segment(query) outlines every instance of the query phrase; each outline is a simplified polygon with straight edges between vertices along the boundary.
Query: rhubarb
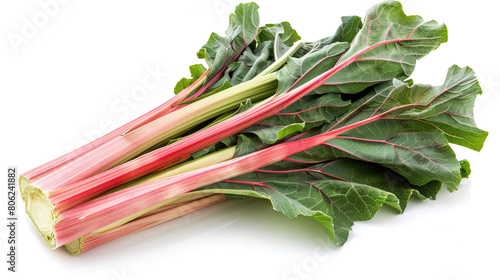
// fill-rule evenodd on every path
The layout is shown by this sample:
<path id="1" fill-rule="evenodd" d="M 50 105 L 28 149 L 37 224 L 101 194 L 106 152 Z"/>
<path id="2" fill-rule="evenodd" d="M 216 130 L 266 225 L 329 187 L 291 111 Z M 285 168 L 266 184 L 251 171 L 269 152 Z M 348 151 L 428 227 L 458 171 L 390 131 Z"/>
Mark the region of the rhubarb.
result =
<path id="1" fill-rule="evenodd" d="M 134 123 L 119 136 L 106 139 L 97 147 L 22 185 L 28 215 L 51 248 L 65 245 L 71 254 L 78 254 L 119 237 L 169 220 L 190 211 L 222 200 L 221 194 L 234 197 L 249 196 L 270 200 L 274 208 L 289 217 L 310 216 L 324 226 L 333 242 L 340 245 L 344 243 L 354 222 L 370 219 L 384 203 L 403 212 L 411 196 L 434 199 L 442 185 L 452 192 L 470 172 L 469 162 L 457 160 L 449 142 L 480 151 L 488 134 L 476 126 L 473 116 L 474 100 L 481 90 L 473 71 L 467 67 L 451 66 L 442 86 L 414 84 L 409 78 L 415 68 L 416 62 L 447 41 L 447 26 L 415 16 L 406 16 L 399 2 L 383 2 L 371 8 L 364 19 L 355 16 L 345 17 L 334 35 L 312 42 L 299 42 L 300 37 L 287 21 L 258 28 L 257 4 L 240 4 L 232 16 L 225 37 L 214 34 L 198 54 L 211 67 L 208 71 L 201 65 L 190 66 L 192 79 L 182 79 L 174 89 L 182 95 L 170 107 L 154 118 Z"/>

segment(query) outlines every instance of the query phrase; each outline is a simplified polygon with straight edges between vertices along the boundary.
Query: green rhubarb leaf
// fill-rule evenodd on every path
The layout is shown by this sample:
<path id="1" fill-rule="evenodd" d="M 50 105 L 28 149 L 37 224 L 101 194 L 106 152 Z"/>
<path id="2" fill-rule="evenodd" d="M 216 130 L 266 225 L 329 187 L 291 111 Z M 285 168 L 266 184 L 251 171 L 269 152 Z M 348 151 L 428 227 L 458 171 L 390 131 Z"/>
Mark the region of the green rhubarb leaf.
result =
<path id="1" fill-rule="evenodd" d="M 410 125 L 429 131 L 442 133 L 451 143 L 460 145 L 476 151 L 480 151 L 488 134 L 489 133 L 478 128 L 474 120 L 473 110 L 475 98 L 483 92 L 474 73 L 469 67 L 461 68 L 455 65 L 450 68 L 445 82 L 437 91 L 452 93 L 461 92 L 460 98 L 453 100 L 448 99 L 444 100 L 442 95 L 438 101 L 443 103 L 438 106 L 433 106 L 432 109 L 409 111 L 405 113 L 398 114 L 398 118 L 416 119 Z M 429 99 L 419 101 L 420 103 L 432 101 Z M 441 110 L 440 106 L 446 106 L 445 110 Z M 397 114 L 397 111 L 392 114 Z"/>
<path id="2" fill-rule="evenodd" d="M 290 89 L 299 78 L 305 82 L 309 80 L 316 74 L 320 74 L 334 66 L 340 57 L 349 47 L 349 45 L 355 37 L 357 33 L 361 30 L 362 24 L 361 18 L 357 16 L 349 16 L 340 18 L 342 22 L 333 35 L 313 42 L 306 42 L 298 49 L 292 57 L 287 59 L 287 65 L 280 72 L 278 78 L 280 82 L 278 92 L 281 93 Z M 312 68 L 316 68 L 315 73 L 307 74 L 305 73 Z M 299 80 L 298 84 L 303 84 Z M 337 43 L 344 43 L 342 44 L 335 44 Z"/>
<path id="3" fill-rule="evenodd" d="M 423 57 L 440 46 L 440 44 L 447 41 L 447 27 L 443 24 L 438 24 L 434 21 L 425 21 L 419 16 L 406 16 L 403 11 L 401 3 L 394 1 L 380 3 L 371 8 L 365 17 L 363 27 L 354 40 L 348 52 L 340 59 L 339 64 L 350 60 L 356 61 L 325 82 L 330 85 L 338 91 L 347 93 L 358 92 L 362 89 L 384 80 L 390 80 L 394 78 L 405 79 L 412 74 L 417 60 Z"/>
<path id="4" fill-rule="evenodd" d="M 404 80 L 413 72 L 416 61 L 429 53 L 447 40 L 447 30 L 445 25 L 431 21 L 425 22 L 420 16 L 406 16 L 402 9 L 402 5 L 398 2 L 392 1 L 378 4 L 371 8 L 364 20 L 362 29 L 356 35 L 350 47 L 338 61 L 330 58 L 333 52 L 324 50 L 328 45 L 315 52 L 311 52 L 298 59 L 290 58 L 282 74 L 278 76 L 280 83 L 280 92 L 284 92 L 302 85 L 330 69 L 336 66 L 339 70 L 314 91 L 318 93 L 358 93 L 370 86 L 386 81 L 390 81 L 394 78 Z"/>
<path id="5" fill-rule="evenodd" d="M 306 96 L 274 115 L 244 130 L 243 133 L 252 133 L 258 136 L 261 141 L 267 144 L 273 144 L 294 133 L 306 131 L 330 122 L 340 115 L 348 111 L 351 106 L 351 102 L 342 100 L 339 94 L 326 94 L 324 95 L 310 95 Z"/>
<path id="6" fill-rule="evenodd" d="M 236 7 L 235 12 L 230 15 L 229 26 L 226 31 L 224 37 L 213 32 L 208 41 L 200 50 L 197 54 L 199 58 L 205 59 L 210 69 L 207 78 L 208 83 L 215 77 L 223 73 L 230 64 L 235 61 L 244 50 L 248 46 L 254 41 L 258 33 L 259 23 L 258 4 L 253 3 L 240 4 Z"/>
<path id="7" fill-rule="evenodd" d="M 196 192 L 251 196 L 270 200 L 275 210 L 283 213 L 288 217 L 296 217 L 300 215 L 312 217 L 323 225 L 335 243 L 341 245 L 346 241 L 354 221 L 362 221 L 371 219 L 382 205 L 386 204 L 394 208 L 399 212 L 404 211 L 412 194 L 424 197 L 419 191 L 404 178 L 396 174 L 389 169 L 375 164 L 368 164 L 358 160 L 340 158 L 335 160 L 298 169 L 277 169 L 265 167 L 250 173 L 205 187 Z"/>
<path id="8" fill-rule="evenodd" d="M 437 195 L 441 189 L 442 185 L 443 185 L 441 182 L 437 181 L 432 181 L 422 186 L 413 186 L 413 188 L 417 191 L 413 193 L 414 196 L 421 200 L 429 199 L 434 200 L 435 200 Z"/>
<path id="9" fill-rule="evenodd" d="M 197 53 L 198 58 L 205 60 L 210 69 L 203 85 L 210 86 L 212 90 L 220 87 L 225 83 L 227 79 L 221 79 L 226 71 L 234 71 L 238 65 L 232 63 L 237 60 L 242 53 L 255 39 L 258 33 L 259 18 L 258 9 L 258 5 L 253 3 L 240 4 L 236 7 L 235 12 L 230 15 L 229 20 L 229 25 L 225 32 L 225 37 L 215 33 L 212 33 L 207 42 Z M 202 65 L 197 64 L 190 67 L 191 74 L 192 78 L 182 78 L 176 85 L 174 91 L 176 94 L 196 81 L 206 70 Z"/>
<path id="10" fill-rule="evenodd" d="M 212 85 L 212 88 L 217 88 L 221 86 L 222 84 L 227 82 L 230 83 L 231 77 L 233 72 L 237 70 L 240 66 L 241 68 L 241 63 L 236 61 L 232 63 L 231 63 L 224 72 L 224 76 L 218 81 Z"/>
<path id="11" fill-rule="evenodd" d="M 398 205 L 390 205 L 402 212 L 406 207 L 412 194 L 420 196 L 424 198 L 434 198 L 441 187 L 441 183 L 435 181 L 423 186 L 412 185 L 407 179 L 390 169 L 376 164 L 351 159 L 339 158 L 329 162 L 316 164 L 311 166 L 295 162 L 284 166 L 282 162 L 272 164 L 260 169 L 263 172 L 267 172 L 273 175 L 273 172 L 291 174 L 291 171 L 281 172 L 284 170 L 294 170 L 302 172 L 306 172 L 316 180 L 328 180 L 337 179 L 349 182 L 354 182 L 368 185 L 393 193 L 399 200 Z M 269 180 L 273 180 L 259 173 L 259 177 L 264 181 Z M 297 180 L 306 180 L 297 177 L 293 177 Z"/>
<path id="12" fill-rule="evenodd" d="M 290 23 L 285 21 L 277 24 L 267 24 L 264 26 L 259 28 L 259 33 L 257 37 L 257 42 L 260 44 L 264 42 L 273 42 L 273 47 L 274 60 L 278 59 L 284 55 L 296 41 L 300 40 L 301 38 L 296 31 L 296 30 L 291 27 Z"/>
<path id="13" fill-rule="evenodd" d="M 345 42 L 337 42 L 324 46 L 320 49 L 312 51 L 305 55 L 299 58 L 289 57 L 287 60 L 286 66 L 281 69 L 278 73 L 278 79 L 279 83 L 278 88 L 278 93 L 284 93 L 301 85 L 322 74 L 335 66 L 342 55 L 349 49 L 350 45 Z"/>
<path id="14" fill-rule="evenodd" d="M 371 93 L 354 103 L 350 111 L 337 119 L 337 123 L 324 125 L 317 133 L 340 128 L 371 118 L 374 120 L 355 129 L 350 129 L 324 144 L 294 155 L 290 159 L 302 161 L 330 160 L 341 157 L 358 159 L 368 162 L 375 162 L 391 169 L 408 179 L 412 184 L 420 186 L 436 181 L 443 182 L 450 191 L 455 190 L 464 175 L 462 168 L 448 142 L 470 147 L 470 143 L 474 143 L 476 147 L 481 147 L 487 134 L 475 126 L 472 116 L 473 100 L 481 91 L 473 72 L 469 67 L 463 68 L 452 66 L 449 71 L 444 84 L 440 86 L 416 84 L 412 86 L 396 80 L 378 85 Z M 457 129 L 449 129 L 448 124 L 465 130 L 462 117 L 449 119 L 448 115 L 468 116 L 467 131 L 476 130 L 485 136 L 478 139 L 476 134 Z M 431 118 L 435 126 L 418 125 Z"/>
<path id="15" fill-rule="evenodd" d="M 252 79 L 258 75 L 269 66 L 275 62 L 277 58 L 281 57 L 300 37 L 287 21 L 279 24 L 268 24 L 265 26 L 259 28 L 258 35 L 256 39 L 257 45 L 256 47 L 251 45 L 246 48 L 237 61 L 231 63 L 225 72 L 224 76 L 215 86 L 215 87 L 220 85 L 222 81 L 228 81 L 233 85 L 248 81 Z"/>
<path id="16" fill-rule="evenodd" d="M 223 76 L 219 79 L 211 84 L 209 89 L 201 96 L 187 102 L 192 102 L 208 96 L 217 91 L 227 88 L 227 85 L 234 86 L 251 80 L 261 73 L 276 61 L 276 48 L 287 50 L 296 40 L 300 39 L 293 28 L 292 29 L 289 23 L 282 23 L 278 24 L 269 24 L 259 29 L 258 33 L 258 37 L 254 43 L 246 47 L 238 58 L 233 60 L 223 72 Z"/>
<path id="17" fill-rule="evenodd" d="M 246 48 L 245 50 L 236 62 L 232 63 L 235 65 L 234 69 L 231 74 L 229 79 L 230 83 L 234 85 L 251 80 L 252 79 L 274 62 L 272 51 L 273 45 L 273 41 L 266 41 L 260 43 L 254 51 L 250 48 Z"/>
<path id="18" fill-rule="evenodd" d="M 298 58 L 321 49 L 326 46 L 336 42 L 346 42 L 350 44 L 362 27 L 362 19 L 357 16 L 345 16 L 341 18 L 342 23 L 337 29 L 334 35 L 312 42 L 308 42 L 304 43 L 301 48 L 292 56 Z"/>
<path id="19" fill-rule="evenodd" d="M 460 173 L 462 178 L 468 178 L 471 173 L 471 169 L 470 164 L 467 160 L 461 160 L 460 163 L 461 168 Z"/>
<path id="20" fill-rule="evenodd" d="M 326 94 L 324 95 L 309 95 L 300 99 L 278 113 L 260 122 L 261 124 L 268 125 L 274 125 L 298 123 L 303 123 L 307 124 L 306 129 L 308 130 L 312 128 L 317 127 L 325 123 L 329 123 L 339 116 L 345 113 L 352 107 L 351 102 L 342 100 L 340 94 Z"/>
<path id="21" fill-rule="evenodd" d="M 453 190 L 458 185 L 461 179 L 460 172 L 460 166 L 453 151 L 444 136 L 438 133 L 420 132 L 406 128 L 404 124 L 393 120 L 380 120 L 345 134 L 329 141 L 324 145 L 320 146 L 314 153 L 325 152 L 334 157 L 351 157 L 379 163 L 390 168 L 409 179 L 413 184 L 423 185 L 435 180 L 441 181 Z M 378 129 L 383 132 L 374 136 L 373 129 Z"/>
<path id="22" fill-rule="evenodd" d="M 277 141 L 295 133 L 303 131 L 305 127 L 306 123 L 293 123 L 287 125 L 273 126 L 269 127 L 260 125 L 258 125 L 263 127 L 261 128 L 257 128 L 253 127 L 246 131 L 256 134 L 263 143 L 268 144 L 272 144 L 277 142 Z"/>
<path id="23" fill-rule="evenodd" d="M 262 143 L 257 136 L 253 135 L 249 135 L 239 134 L 237 138 L 237 144 L 235 153 L 233 157 L 237 157 L 248 154 L 261 149 L 268 147 L 269 145 Z"/>
<path id="24" fill-rule="evenodd" d="M 225 36 L 214 33 L 212 33 L 207 42 L 197 53 L 198 58 L 205 60 L 210 70 L 203 84 L 206 88 L 210 86 L 212 90 L 222 86 L 227 79 L 222 79 L 226 70 L 233 71 L 238 65 L 232 65 L 247 47 L 253 43 L 258 33 L 259 22 L 258 5 L 253 3 L 238 4 L 234 13 L 230 14 L 229 21 L 229 25 L 225 32 Z M 176 85 L 174 89 L 175 95 L 196 81 L 206 70 L 202 65 L 197 64 L 190 67 L 191 78 L 182 78 Z M 204 88 L 203 94 L 211 90 Z"/>
<path id="25" fill-rule="evenodd" d="M 199 64 L 194 64 L 189 67 L 190 72 L 191 74 L 191 78 L 183 78 L 178 82 L 174 88 L 174 93 L 177 94 L 179 93 L 193 83 L 199 78 L 206 72 L 206 68 L 203 65 Z"/>

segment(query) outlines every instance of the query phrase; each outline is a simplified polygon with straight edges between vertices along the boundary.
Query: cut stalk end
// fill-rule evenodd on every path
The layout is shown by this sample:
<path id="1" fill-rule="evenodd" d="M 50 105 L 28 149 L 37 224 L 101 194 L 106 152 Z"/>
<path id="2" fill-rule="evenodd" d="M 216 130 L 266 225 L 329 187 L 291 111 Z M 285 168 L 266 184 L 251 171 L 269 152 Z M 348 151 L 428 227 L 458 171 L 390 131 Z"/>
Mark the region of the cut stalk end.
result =
<path id="1" fill-rule="evenodd" d="M 67 252 L 74 256 L 78 255 L 81 253 L 83 244 L 83 238 L 79 238 L 75 240 L 66 244 L 64 246 Z"/>
<path id="2" fill-rule="evenodd" d="M 27 177 L 20 175 L 18 180 L 19 184 L 19 188 L 22 200 L 25 201 L 26 201 L 26 197 L 25 193 L 26 189 L 30 184 L 30 183 Z"/>
<path id="3" fill-rule="evenodd" d="M 47 198 L 40 189 L 30 185 L 26 188 L 25 192 L 26 202 L 26 211 L 34 225 L 39 232 L 47 243 L 52 249 L 56 248 L 56 240 L 52 229 L 56 219 L 52 206 Z"/>

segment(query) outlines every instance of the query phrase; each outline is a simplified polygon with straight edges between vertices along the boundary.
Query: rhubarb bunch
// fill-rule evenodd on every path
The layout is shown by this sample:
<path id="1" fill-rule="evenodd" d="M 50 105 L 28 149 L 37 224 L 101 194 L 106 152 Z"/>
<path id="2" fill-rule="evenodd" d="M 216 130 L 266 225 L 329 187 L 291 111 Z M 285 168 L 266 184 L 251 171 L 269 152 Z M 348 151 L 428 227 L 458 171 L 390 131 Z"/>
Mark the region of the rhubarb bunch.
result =
<path id="1" fill-rule="evenodd" d="M 212 34 L 197 56 L 205 60 L 209 70 L 198 64 L 190 67 L 192 77 L 182 79 L 175 87 L 176 96 L 162 106 L 84 147 L 22 175 L 20 185 L 27 212 L 40 233 L 52 248 L 63 246 L 72 254 L 78 254 L 124 235 L 141 230 L 224 200 L 226 196 L 233 198 L 254 197 L 270 200 L 274 209 L 289 217 L 309 216 L 322 224 L 335 244 L 345 244 L 354 221 L 370 220 L 384 203 L 403 213 L 412 195 L 422 199 L 434 199 L 443 185 L 451 192 L 471 173 L 467 160 L 458 160 L 449 143 L 480 151 L 487 136 L 473 121 L 474 98 L 482 92 L 473 71 L 467 67 L 451 66 L 441 86 L 414 83 L 409 79 L 418 61 L 447 41 L 447 26 L 415 16 L 405 15 L 399 2 L 383 2 L 369 9 L 364 20 L 356 16 L 344 17 L 335 34 L 313 42 L 300 42 L 300 37 L 288 22 L 260 26 L 256 3 L 238 5 L 224 36 Z"/>

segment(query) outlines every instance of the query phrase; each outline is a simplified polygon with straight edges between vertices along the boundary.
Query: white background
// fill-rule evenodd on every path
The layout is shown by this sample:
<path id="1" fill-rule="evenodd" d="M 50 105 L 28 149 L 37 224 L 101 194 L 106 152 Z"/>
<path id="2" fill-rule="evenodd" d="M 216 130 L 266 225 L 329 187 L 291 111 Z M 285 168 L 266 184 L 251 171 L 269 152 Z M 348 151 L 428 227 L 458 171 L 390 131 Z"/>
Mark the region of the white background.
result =
<path id="1" fill-rule="evenodd" d="M 94 279 L 119 280 L 163 278 L 168 279 L 422 279 L 456 280 L 467 279 L 499 279 L 500 247 L 498 209 L 500 190 L 498 178 L 500 98 L 497 93 L 500 87 L 498 51 L 498 19 L 494 1 L 403 1 L 405 12 L 446 23 L 449 29 L 449 41 L 419 63 L 413 77 L 417 82 L 441 84 L 448 67 L 454 64 L 471 66 L 480 78 L 484 91 L 476 106 L 476 123 L 491 133 L 481 154 L 457 148 L 458 158 L 469 158 L 474 172 L 454 193 L 441 192 L 436 201 L 412 201 L 403 215 L 396 215 L 390 208 L 383 208 L 372 221 L 356 223 L 347 243 L 341 249 L 330 245 L 325 231 L 320 225 L 306 218 L 289 219 L 273 211 L 267 202 L 251 199 L 235 202 L 225 202 L 191 215 L 105 245 L 76 257 L 70 256 L 62 249 L 51 251 L 31 225 L 18 199 L 18 272 L 14 274 L 6 271 L 6 167 L 12 164 L 24 172 L 75 148 L 96 135 L 145 113 L 171 96 L 175 81 L 188 74 L 188 66 L 198 61 L 195 54 L 213 31 L 222 33 L 227 25 L 227 17 L 237 2 L 229 0 L 189 1 L 68 1 L 49 17 L 47 22 L 17 46 L 8 39 L 16 34 L 20 36 L 26 19 L 31 22 L 44 11 L 39 4 L 49 1 L 1 1 L 0 12 L 1 178 L 0 279 Z M 366 10 L 378 1 L 260 1 L 261 24 L 289 20 L 306 42 L 332 34 L 340 23 L 340 15 L 364 15 Z M 134 89 L 155 67 L 169 75 L 158 80 L 156 88 L 139 97 L 131 95 Z"/>

